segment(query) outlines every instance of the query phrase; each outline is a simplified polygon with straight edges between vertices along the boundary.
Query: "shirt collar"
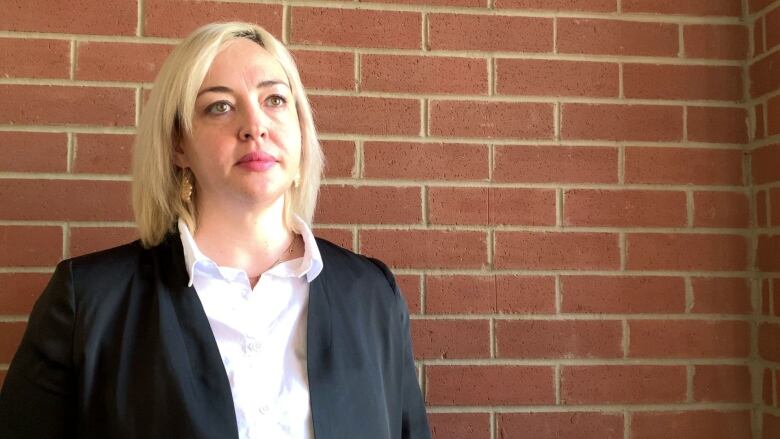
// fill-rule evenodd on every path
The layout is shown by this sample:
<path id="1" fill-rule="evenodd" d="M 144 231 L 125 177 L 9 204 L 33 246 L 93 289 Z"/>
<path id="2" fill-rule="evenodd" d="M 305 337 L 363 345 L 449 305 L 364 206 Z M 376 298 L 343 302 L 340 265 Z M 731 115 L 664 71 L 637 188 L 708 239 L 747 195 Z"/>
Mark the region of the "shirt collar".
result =
<path id="1" fill-rule="evenodd" d="M 308 282 L 312 282 L 319 274 L 323 268 L 323 261 L 317 245 L 315 237 L 308 226 L 299 216 L 295 215 L 293 219 L 302 238 L 304 243 L 304 255 L 300 260 L 300 264 L 297 268 L 285 271 L 297 277 L 305 275 Z M 218 268 L 217 264 L 200 251 L 191 232 L 183 220 L 179 218 L 178 226 L 184 254 L 185 264 L 189 278 L 188 286 L 192 286 L 193 284 L 196 265 L 211 265 Z M 280 265 L 271 268 L 270 271 L 280 268 Z"/>

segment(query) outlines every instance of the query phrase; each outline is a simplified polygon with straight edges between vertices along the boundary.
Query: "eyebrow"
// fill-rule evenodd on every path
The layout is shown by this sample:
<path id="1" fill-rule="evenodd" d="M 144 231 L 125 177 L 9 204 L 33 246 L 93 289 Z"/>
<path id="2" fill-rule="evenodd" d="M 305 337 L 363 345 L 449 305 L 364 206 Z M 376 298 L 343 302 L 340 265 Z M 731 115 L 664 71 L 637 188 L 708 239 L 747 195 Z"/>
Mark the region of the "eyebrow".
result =
<path id="1" fill-rule="evenodd" d="M 208 92 L 227 93 L 231 93 L 234 91 L 230 88 L 225 86 L 213 86 L 199 91 L 196 97 Z M 256 88 L 263 88 L 278 85 L 284 85 L 289 89 L 290 87 L 287 83 L 279 80 L 266 80 L 261 82 L 257 84 Z"/>

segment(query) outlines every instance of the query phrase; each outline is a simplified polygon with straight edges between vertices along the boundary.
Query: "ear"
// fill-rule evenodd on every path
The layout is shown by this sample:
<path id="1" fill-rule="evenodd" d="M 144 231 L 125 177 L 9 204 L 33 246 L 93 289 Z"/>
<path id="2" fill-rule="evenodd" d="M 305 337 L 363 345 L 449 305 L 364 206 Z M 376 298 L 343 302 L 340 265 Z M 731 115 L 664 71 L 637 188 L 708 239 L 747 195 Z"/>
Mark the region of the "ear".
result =
<path id="1" fill-rule="evenodd" d="M 186 168 L 190 167 L 189 161 L 184 151 L 183 146 L 181 141 L 179 141 L 174 144 L 173 158 L 174 164 L 181 168 Z"/>

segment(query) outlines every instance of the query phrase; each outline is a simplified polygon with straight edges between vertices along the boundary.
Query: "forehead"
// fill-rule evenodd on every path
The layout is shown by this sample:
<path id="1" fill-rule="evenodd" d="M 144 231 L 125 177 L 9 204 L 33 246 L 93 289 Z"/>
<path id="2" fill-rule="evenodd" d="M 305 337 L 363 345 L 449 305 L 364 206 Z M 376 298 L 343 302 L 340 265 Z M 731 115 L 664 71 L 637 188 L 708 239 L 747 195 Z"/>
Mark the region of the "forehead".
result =
<path id="1" fill-rule="evenodd" d="M 224 43 L 213 61 L 203 81 L 201 88 L 218 85 L 235 80 L 247 80 L 253 82 L 275 79 L 289 84 L 284 70 L 278 60 L 259 44 L 246 38 L 238 38 Z"/>

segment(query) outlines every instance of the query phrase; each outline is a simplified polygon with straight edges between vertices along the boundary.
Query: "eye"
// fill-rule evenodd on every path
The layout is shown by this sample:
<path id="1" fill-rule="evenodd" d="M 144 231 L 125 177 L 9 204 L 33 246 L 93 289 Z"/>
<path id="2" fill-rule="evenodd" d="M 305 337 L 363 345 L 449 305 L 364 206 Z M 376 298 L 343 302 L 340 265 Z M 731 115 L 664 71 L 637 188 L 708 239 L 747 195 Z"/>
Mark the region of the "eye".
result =
<path id="1" fill-rule="evenodd" d="M 226 113 L 231 110 L 232 106 L 229 102 L 225 101 L 219 101 L 210 105 L 206 108 L 206 112 L 210 114 L 222 114 Z"/>
<path id="2" fill-rule="evenodd" d="M 284 97 L 280 95 L 270 95 L 266 100 L 266 101 L 269 105 L 273 107 L 277 107 L 282 106 L 287 103 L 287 99 Z"/>

